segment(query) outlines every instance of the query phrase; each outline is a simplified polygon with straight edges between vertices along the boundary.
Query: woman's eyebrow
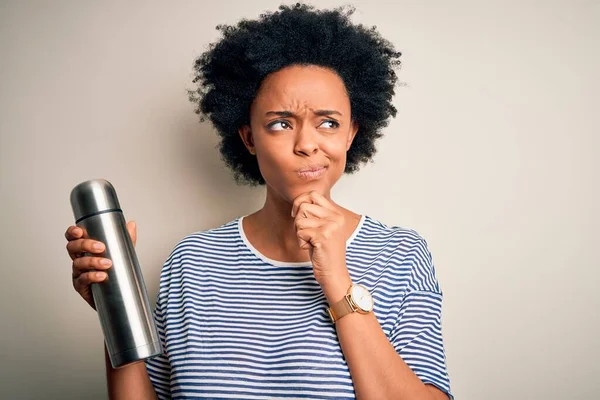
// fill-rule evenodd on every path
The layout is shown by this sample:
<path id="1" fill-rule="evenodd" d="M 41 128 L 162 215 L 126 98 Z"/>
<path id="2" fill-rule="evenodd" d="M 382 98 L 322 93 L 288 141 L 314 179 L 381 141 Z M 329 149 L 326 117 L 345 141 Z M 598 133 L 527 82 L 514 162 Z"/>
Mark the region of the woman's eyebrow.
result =
<path id="1" fill-rule="evenodd" d="M 296 115 L 290 111 L 269 111 L 265 113 L 266 116 L 273 115 L 275 115 L 283 117 L 295 117 Z"/>
<path id="2" fill-rule="evenodd" d="M 269 111 L 264 114 L 267 116 L 271 115 L 275 115 L 283 117 L 298 117 L 293 112 L 289 111 Z M 334 110 L 314 110 L 313 113 L 318 116 L 326 116 L 330 115 L 335 114 L 342 116 L 342 115 L 343 114 L 338 111 Z"/>
<path id="3" fill-rule="evenodd" d="M 319 116 L 325 116 L 333 114 L 338 114 L 336 115 L 342 116 L 342 113 L 338 111 L 334 110 L 317 110 L 313 113 Z"/>

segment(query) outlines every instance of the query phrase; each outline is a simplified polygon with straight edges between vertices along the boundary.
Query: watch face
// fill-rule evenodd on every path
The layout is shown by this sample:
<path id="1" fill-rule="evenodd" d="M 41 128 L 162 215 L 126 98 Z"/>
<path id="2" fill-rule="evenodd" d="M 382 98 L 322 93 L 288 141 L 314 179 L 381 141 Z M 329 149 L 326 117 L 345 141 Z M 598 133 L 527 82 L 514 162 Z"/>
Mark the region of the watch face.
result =
<path id="1" fill-rule="evenodd" d="M 366 288 L 361 285 L 357 284 L 352 287 L 350 292 L 352 299 L 357 306 L 363 311 L 368 312 L 372 311 L 373 307 L 373 301 L 372 297 Z"/>

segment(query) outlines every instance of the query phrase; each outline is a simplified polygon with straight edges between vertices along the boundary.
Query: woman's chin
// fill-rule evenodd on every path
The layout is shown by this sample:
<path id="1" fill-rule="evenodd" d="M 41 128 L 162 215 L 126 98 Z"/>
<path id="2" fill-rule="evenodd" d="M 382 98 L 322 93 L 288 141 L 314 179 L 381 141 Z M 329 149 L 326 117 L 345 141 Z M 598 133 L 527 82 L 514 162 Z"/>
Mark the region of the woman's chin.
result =
<path id="1" fill-rule="evenodd" d="M 308 182 L 301 185 L 295 185 L 292 190 L 288 190 L 289 198 L 290 196 L 292 201 L 301 195 L 307 193 L 311 191 L 315 191 L 324 197 L 328 197 L 331 189 L 332 188 L 323 181 L 311 181 L 313 182 Z"/>
<path id="2" fill-rule="evenodd" d="M 311 191 L 315 191 L 328 199 L 331 191 L 331 186 L 328 179 L 313 180 L 309 181 L 295 179 L 291 181 L 280 182 L 280 184 L 271 186 L 271 190 L 284 200 L 291 203 L 299 196 Z"/>

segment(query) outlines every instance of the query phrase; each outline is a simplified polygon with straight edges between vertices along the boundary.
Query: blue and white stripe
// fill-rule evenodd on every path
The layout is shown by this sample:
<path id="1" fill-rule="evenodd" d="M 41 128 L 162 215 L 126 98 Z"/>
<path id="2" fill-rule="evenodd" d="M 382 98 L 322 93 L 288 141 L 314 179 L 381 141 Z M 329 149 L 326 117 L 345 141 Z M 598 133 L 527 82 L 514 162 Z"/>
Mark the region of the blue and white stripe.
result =
<path id="1" fill-rule="evenodd" d="M 288 263 L 268 259 L 254 248 L 244 235 L 241 217 L 217 228 L 188 235 L 176 245 L 163 266 L 154 314 L 166 354 L 146 361 L 147 370 L 159 398 L 330 399 L 354 399 L 355 395 L 351 378 L 338 341 L 335 329 L 326 312 L 327 302 L 313 275 L 310 262 Z M 353 282 L 365 285 L 372 293 L 375 303 L 374 312 L 384 332 L 398 353 L 423 382 L 434 384 L 450 395 L 450 390 L 441 327 L 442 292 L 437 281 L 431 255 L 424 239 L 413 230 L 399 227 L 389 227 L 365 215 L 347 242 L 347 266 Z"/>

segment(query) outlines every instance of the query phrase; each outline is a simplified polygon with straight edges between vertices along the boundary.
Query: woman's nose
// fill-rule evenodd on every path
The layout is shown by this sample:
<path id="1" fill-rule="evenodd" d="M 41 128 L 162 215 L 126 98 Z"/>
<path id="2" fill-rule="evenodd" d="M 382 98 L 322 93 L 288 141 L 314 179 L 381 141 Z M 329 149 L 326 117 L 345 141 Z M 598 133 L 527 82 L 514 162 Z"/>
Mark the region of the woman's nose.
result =
<path id="1" fill-rule="evenodd" d="M 318 140 L 318 132 L 314 128 L 307 124 L 305 124 L 302 128 L 297 131 L 296 141 L 295 146 L 295 152 L 304 154 L 309 155 L 313 154 L 318 151 L 319 147 Z"/>

